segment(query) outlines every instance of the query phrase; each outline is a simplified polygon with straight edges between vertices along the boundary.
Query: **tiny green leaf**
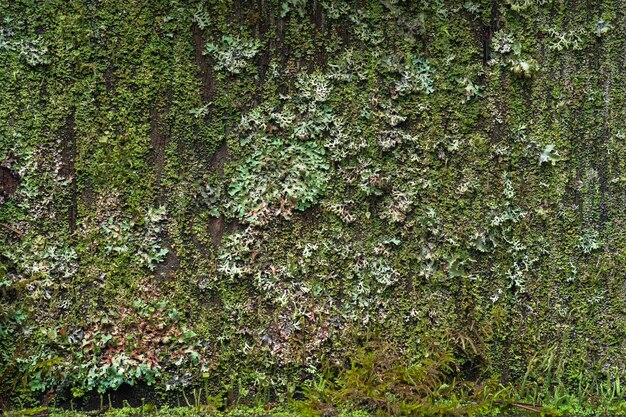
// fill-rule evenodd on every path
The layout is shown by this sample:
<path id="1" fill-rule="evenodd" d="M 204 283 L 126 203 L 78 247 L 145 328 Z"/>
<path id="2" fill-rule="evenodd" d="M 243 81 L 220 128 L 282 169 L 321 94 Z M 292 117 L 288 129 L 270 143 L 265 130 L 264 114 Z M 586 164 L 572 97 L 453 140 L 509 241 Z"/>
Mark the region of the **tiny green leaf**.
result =
<path id="1" fill-rule="evenodd" d="M 541 165 L 545 162 L 549 162 L 553 165 L 558 161 L 562 160 L 562 159 L 554 149 L 554 145 L 552 144 L 547 144 L 540 156 L 539 161 L 539 165 Z"/>

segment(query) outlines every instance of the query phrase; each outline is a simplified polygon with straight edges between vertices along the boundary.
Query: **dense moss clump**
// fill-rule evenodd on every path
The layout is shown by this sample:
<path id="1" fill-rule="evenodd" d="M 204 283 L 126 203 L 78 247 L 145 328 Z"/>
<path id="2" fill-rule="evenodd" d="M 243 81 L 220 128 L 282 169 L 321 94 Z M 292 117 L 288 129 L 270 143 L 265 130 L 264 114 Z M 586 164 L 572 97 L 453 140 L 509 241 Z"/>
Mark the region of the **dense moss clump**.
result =
<path id="1" fill-rule="evenodd" d="M 392 414 L 462 412 L 480 413 L 518 401 L 518 411 L 536 411 L 538 407 L 615 407 L 624 397 L 626 334 L 626 141 L 625 3 L 621 0 L 385 0 L 162 0 L 140 1 L 100 0 L 0 1 L 0 407 L 89 404 L 132 384 L 158 402 L 174 404 L 201 390 L 218 409 L 241 403 L 272 403 L 300 397 L 302 413 L 332 414 L 342 407 Z"/>

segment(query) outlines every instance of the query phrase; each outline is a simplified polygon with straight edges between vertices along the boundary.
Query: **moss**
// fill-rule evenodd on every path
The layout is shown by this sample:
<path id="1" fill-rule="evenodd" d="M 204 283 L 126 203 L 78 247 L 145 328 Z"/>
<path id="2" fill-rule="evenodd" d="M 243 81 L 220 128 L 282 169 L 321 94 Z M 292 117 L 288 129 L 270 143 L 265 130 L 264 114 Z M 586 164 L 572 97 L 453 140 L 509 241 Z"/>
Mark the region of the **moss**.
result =
<path id="1" fill-rule="evenodd" d="M 557 404 L 565 391 L 583 405 L 592 403 L 623 375 L 624 276 L 624 91 L 622 7 L 618 1 L 399 2 L 239 1 L 186 2 L 174 0 L 132 3 L 113 0 L 98 3 L 17 1 L 0 4 L 0 84 L 0 164 L 18 178 L 17 192 L 8 195 L 0 185 L 0 284 L 2 311 L 24 313 L 19 325 L 11 313 L 0 315 L 0 345 L 6 353 L 0 366 L 2 405 L 16 407 L 66 399 L 72 389 L 79 394 L 103 382 L 91 374 L 123 353 L 135 362 L 125 379 L 148 382 L 141 365 L 154 370 L 153 390 L 158 393 L 195 389 L 207 378 L 214 394 L 223 394 L 229 403 L 283 401 L 333 364 L 344 362 L 364 340 L 380 336 L 415 360 L 436 345 L 454 352 L 453 374 L 464 380 L 498 379 L 531 401 Z M 204 53 L 210 43 L 226 49 L 237 36 L 261 47 L 231 70 L 217 61 L 229 54 Z M 168 305 L 143 316 L 139 307 L 165 300 Z M 146 217 L 163 206 L 164 218 L 152 224 Z M 550 148 L 554 163 L 541 163 L 540 156 Z M 608 30 L 596 31 L 601 18 Z"/>

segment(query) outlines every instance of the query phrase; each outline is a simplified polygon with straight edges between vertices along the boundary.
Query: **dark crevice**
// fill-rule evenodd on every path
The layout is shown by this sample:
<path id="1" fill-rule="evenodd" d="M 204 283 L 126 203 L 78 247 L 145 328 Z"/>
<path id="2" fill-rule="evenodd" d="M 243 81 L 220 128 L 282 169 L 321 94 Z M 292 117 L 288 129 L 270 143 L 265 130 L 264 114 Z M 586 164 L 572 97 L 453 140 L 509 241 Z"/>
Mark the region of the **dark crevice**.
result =
<path id="1" fill-rule="evenodd" d="M 313 4 L 312 11 L 312 20 L 314 24 L 316 31 L 316 36 L 324 38 L 326 37 L 326 24 L 325 20 L 324 11 L 321 2 L 316 0 Z M 315 56 L 315 66 L 319 68 L 326 66 L 328 59 L 325 47 L 326 42 L 322 41 L 317 43 L 318 45 L 316 49 Z"/>
<path id="2" fill-rule="evenodd" d="M 112 90 L 115 84 L 116 80 L 115 75 L 114 77 L 115 67 L 112 65 L 108 65 L 103 75 L 104 79 L 105 90 L 107 94 L 108 93 Z"/>
<path id="3" fill-rule="evenodd" d="M 271 11 L 265 5 L 264 0 L 257 0 L 256 4 L 257 10 L 255 14 L 255 35 L 260 41 L 265 41 L 272 28 L 272 24 L 273 20 L 271 16 Z M 256 65 L 258 69 L 258 75 L 257 86 L 262 87 L 265 81 L 268 68 L 271 61 L 271 55 L 272 47 L 264 48 L 263 49 L 256 58 Z M 262 99 L 262 90 L 260 87 L 259 92 L 255 92 L 255 100 L 258 104 Z"/>
<path id="4" fill-rule="evenodd" d="M 151 146 L 151 152 L 149 158 L 150 163 L 154 168 L 157 181 L 159 185 L 165 164 L 165 153 L 168 141 L 169 132 L 166 132 L 167 127 L 163 120 L 167 113 L 168 108 L 162 109 L 155 107 L 150 110 L 151 128 L 150 132 Z"/>
<path id="5" fill-rule="evenodd" d="M 230 155 L 226 141 L 223 141 L 211 157 L 210 160 L 211 171 L 220 174 L 218 175 L 223 175 L 223 167 L 226 161 L 229 161 Z"/>
<path id="6" fill-rule="evenodd" d="M 17 190 L 18 184 L 17 174 L 12 171 L 11 169 L 4 166 L 0 166 L 0 202 L 4 201 L 4 197 L 9 197 L 13 195 Z"/>
<path id="7" fill-rule="evenodd" d="M 489 25 L 483 26 L 482 34 L 483 52 L 483 65 L 487 66 L 487 64 L 491 59 L 491 53 L 490 46 L 492 37 L 498 29 L 498 21 L 499 17 L 498 6 L 498 1 L 492 1 L 491 15 Z"/>
<path id="8" fill-rule="evenodd" d="M 222 238 L 225 232 L 233 230 L 236 226 L 236 222 L 227 222 L 223 215 L 218 216 L 220 217 L 213 217 L 209 218 L 209 229 L 213 246 L 217 248 L 221 245 Z M 229 160 L 230 156 L 226 141 L 223 141 L 210 159 L 210 163 L 211 171 L 221 176 L 224 174 L 223 169 L 225 163 Z"/>
<path id="9" fill-rule="evenodd" d="M 609 194 L 608 179 L 607 171 L 609 168 L 608 153 L 606 149 L 609 145 L 611 135 L 609 126 L 610 98 L 613 76 L 612 69 L 607 69 L 608 73 L 604 82 L 602 119 L 601 136 L 601 143 L 598 144 L 597 149 L 599 184 L 599 204 L 598 208 L 599 214 L 599 231 L 602 232 L 606 223 L 609 219 L 609 203 L 606 198 Z"/>
<path id="10" fill-rule="evenodd" d="M 68 221 L 70 233 L 74 232 L 76 228 L 77 216 L 77 189 L 75 164 L 76 156 L 76 143 L 74 118 L 73 114 L 67 117 L 66 122 L 60 133 L 62 144 L 62 153 L 61 151 L 62 164 L 61 175 L 69 181 L 70 204 L 68 212 Z"/>
<path id="11" fill-rule="evenodd" d="M 215 79 L 213 66 L 208 57 L 203 54 L 204 42 L 201 29 L 195 24 L 194 24 L 192 29 L 193 33 L 194 54 L 199 70 L 199 77 L 202 85 L 201 96 L 204 103 L 212 101 L 214 94 L 215 87 L 214 85 Z"/>

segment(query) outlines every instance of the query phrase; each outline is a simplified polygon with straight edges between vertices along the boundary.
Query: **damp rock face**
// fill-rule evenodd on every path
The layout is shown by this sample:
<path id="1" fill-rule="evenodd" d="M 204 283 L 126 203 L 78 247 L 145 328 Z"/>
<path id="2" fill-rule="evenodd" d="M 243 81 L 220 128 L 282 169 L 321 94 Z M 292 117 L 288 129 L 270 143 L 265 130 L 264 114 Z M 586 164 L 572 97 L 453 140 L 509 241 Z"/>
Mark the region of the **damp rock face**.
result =
<path id="1" fill-rule="evenodd" d="M 430 391 L 500 392 L 499 384 L 537 394 L 519 403 L 561 404 L 552 394 L 575 399 L 611 391 L 625 378 L 626 277 L 626 65 L 626 20 L 624 0 L 300 0 L 0 1 L 0 408 L 7 404 L 70 403 L 74 396 L 97 401 L 116 391 L 120 401 L 150 392 L 158 399 L 181 394 L 222 395 L 227 409 L 231 404 L 274 400 L 321 385 L 318 378 L 381 362 L 384 375 L 402 376 L 395 366 L 407 362 L 438 376 L 422 389 L 380 382 L 397 390 L 375 399 L 349 398 L 355 404 L 381 404 Z"/>

